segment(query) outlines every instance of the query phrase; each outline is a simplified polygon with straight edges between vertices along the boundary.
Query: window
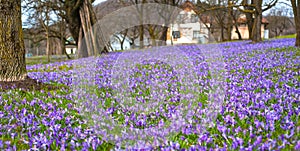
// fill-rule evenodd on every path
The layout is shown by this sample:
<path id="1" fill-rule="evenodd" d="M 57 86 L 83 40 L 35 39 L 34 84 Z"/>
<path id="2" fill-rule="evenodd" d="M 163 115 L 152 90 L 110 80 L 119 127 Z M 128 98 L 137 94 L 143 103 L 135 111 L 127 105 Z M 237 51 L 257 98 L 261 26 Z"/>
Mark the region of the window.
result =
<path id="1" fill-rule="evenodd" d="M 198 16 L 196 14 L 192 14 L 191 17 L 191 23 L 195 23 L 199 21 Z"/>
<path id="2" fill-rule="evenodd" d="M 177 23 L 184 24 L 182 23 L 186 23 L 187 15 L 185 14 L 179 14 L 177 18 Z"/>
<path id="3" fill-rule="evenodd" d="M 180 38 L 180 31 L 173 31 L 172 34 L 173 38 L 178 39 L 176 38 Z"/>
<path id="4" fill-rule="evenodd" d="M 200 31 L 193 31 L 193 39 L 200 39 L 201 37 Z"/>

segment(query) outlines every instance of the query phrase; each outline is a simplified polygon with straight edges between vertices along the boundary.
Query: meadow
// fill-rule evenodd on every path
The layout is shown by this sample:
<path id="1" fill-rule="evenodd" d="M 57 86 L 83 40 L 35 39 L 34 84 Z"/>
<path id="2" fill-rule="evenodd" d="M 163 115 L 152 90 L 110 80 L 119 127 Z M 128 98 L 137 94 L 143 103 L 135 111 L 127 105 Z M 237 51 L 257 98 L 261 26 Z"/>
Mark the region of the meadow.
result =
<path id="1" fill-rule="evenodd" d="M 30 91 L 17 89 L 9 90 L 0 90 L 0 149 L 19 150 L 128 150 L 269 150 L 300 150 L 300 49 L 293 46 L 295 38 L 268 40 L 254 45 L 248 41 L 201 45 L 191 45 L 171 47 L 160 47 L 161 52 L 171 57 L 176 62 L 168 62 L 158 59 L 143 59 L 143 53 L 117 52 L 101 56 L 47 64 L 36 64 L 27 66 L 28 76 L 41 82 L 47 83 L 60 87 L 54 90 Z M 213 86 L 214 79 L 207 52 L 216 47 L 221 50 L 224 69 L 218 71 L 224 79 L 224 95 L 219 102 L 220 108 L 216 112 L 209 126 L 203 126 L 212 100 L 209 93 Z M 142 61 L 137 64 L 125 63 L 138 58 Z M 180 116 L 184 116 L 179 125 L 175 122 Z M 110 133 L 115 134 L 117 138 L 111 138 Z M 181 114 L 183 107 L 187 113 Z M 118 131 L 121 127 L 125 131 Z M 191 91 L 194 96 L 189 96 Z M 130 140 L 124 144 L 125 140 Z M 185 79 L 186 75 L 189 79 Z"/>

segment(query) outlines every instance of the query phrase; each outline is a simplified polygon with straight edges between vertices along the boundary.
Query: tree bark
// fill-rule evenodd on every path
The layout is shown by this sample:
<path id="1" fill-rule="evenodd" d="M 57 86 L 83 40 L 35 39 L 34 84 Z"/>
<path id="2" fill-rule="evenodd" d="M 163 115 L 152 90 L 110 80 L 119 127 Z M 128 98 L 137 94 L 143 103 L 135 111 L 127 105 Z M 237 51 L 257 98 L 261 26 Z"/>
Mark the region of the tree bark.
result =
<path id="1" fill-rule="evenodd" d="M 44 9 L 41 7 L 40 8 L 41 2 L 39 1 L 38 3 L 39 7 L 40 7 L 38 11 L 39 11 L 38 13 L 40 14 L 39 19 L 40 23 L 43 27 L 45 29 L 46 35 L 46 50 L 47 60 L 48 62 L 52 61 L 50 59 L 51 52 L 50 47 L 50 43 L 49 28 L 49 19 L 50 21 L 49 14 L 49 8 L 47 5 L 46 10 L 42 10 Z M 43 11 L 45 11 L 46 19 L 46 25 L 43 19 L 42 14 Z"/>
<path id="2" fill-rule="evenodd" d="M 140 49 L 143 49 L 144 47 L 144 25 L 140 25 L 139 29 L 140 37 Z"/>
<path id="3" fill-rule="evenodd" d="M 168 27 L 167 26 L 163 26 L 162 29 L 162 33 L 160 39 L 160 44 L 158 45 L 162 46 L 166 45 L 167 37 Z"/>
<path id="4" fill-rule="evenodd" d="M 71 59 L 71 58 L 66 51 L 66 47 L 65 46 L 66 40 L 64 38 L 66 30 L 65 25 L 64 27 L 65 23 L 63 18 L 61 18 L 60 33 L 60 44 L 61 54 L 66 55 L 67 58 L 70 59 Z"/>
<path id="5" fill-rule="evenodd" d="M 245 13 L 246 18 L 247 22 L 248 30 L 249 39 L 252 39 L 252 32 L 254 23 L 253 14 L 251 13 Z"/>
<path id="6" fill-rule="evenodd" d="M 231 37 L 232 27 L 233 18 L 232 20 L 233 12 L 232 4 L 231 0 L 228 0 L 228 6 L 229 4 L 228 11 L 227 16 L 228 14 L 227 21 L 227 38 L 228 36 L 227 40 L 230 41 L 231 41 Z"/>
<path id="7" fill-rule="evenodd" d="M 79 32 L 77 47 L 78 45 L 78 53 L 77 53 L 79 58 L 83 58 L 88 57 L 88 52 L 86 48 L 86 43 L 84 38 L 83 37 L 83 31 L 81 26 Z"/>
<path id="8" fill-rule="evenodd" d="M 296 47 L 300 47 L 300 19 L 298 18 L 299 19 L 295 19 L 296 25 L 296 40 L 295 45 Z"/>
<path id="9" fill-rule="evenodd" d="M 230 14 L 232 15 L 232 18 L 234 22 L 235 33 L 237 33 L 239 41 L 240 40 L 242 40 L 242 37 L 238 27 L 237 18 L 236 16 L 238 16 L 238 15 L 234 15 L 234 13 Z"/>
<path id="10" fill-rule="evenodd" d="M 94 36 L 92 28 L 93 22 L 91 21 L 93 21 L 91 17 L 90 4 L 88 1 L 89 0 L 84 0 L 83 4 L 79 12 L 81 21 L 81 25 L 83 30 L 85 41 L 86 46 L 88 54 L 88 56 L 96 55 L 96 45 Z"/>
<path id="11" fill-rule="evenodd" d="M 22 27 L 21 14 L 21 0 L 4 0 L 0 2 L 0 81 L 16 81 L 23 80 L 27 77 L 25 58 L 25 48 L 24 44 Z"/>
<path id="12" fill-rule="evenodd" d="M 251 35 L 252 33 L 252 42 L 254 43 L 262 41 L 261 35 L 262 13 L 262 0 L 258 0 L 254 2 L 255 6 L 255 10 L 256 10 L 254 14 L 255 16 L 252 32 Z"/>
<path id="13" fill-rule="evenodd" d="M 253 13 L 247 12 L 245 12 L 246 19 L 247 21 L 248 31 L 249 39 L 252 39 L 252 33 L 254 22 Z M 248 0 L 243 0 L 243 2 L 242 2 L 246 11 L 254 11 L 254 7 L 252 6 L 246 6 L 249 5 Z M 251 0 L 250 4 L 254 4 L 254 0 Z"/>
<path id="14" fill-rule="evenodd" d="M 241 40 L 242 40 L 242 37 L 237 24 L 235 26 L 236 31 L 235 31 L 238 35 L 238 39 Z"/>
<path id="15" fill-rule="evenodd" d="M 295 23 L 296 27 L 296 40 L 295 45 L 296 47 L 300 47 L 300 0 L 291 0 L 293 10 Z"/>
<path id="16" fill-rule="evenodd" d="M 50 43 L 49 32 L 50 31 L 46 30 L 46 49 L 47 61 L 50 62 L 51 61 L 50 58 L 51 53 L 50 48 Z"/>

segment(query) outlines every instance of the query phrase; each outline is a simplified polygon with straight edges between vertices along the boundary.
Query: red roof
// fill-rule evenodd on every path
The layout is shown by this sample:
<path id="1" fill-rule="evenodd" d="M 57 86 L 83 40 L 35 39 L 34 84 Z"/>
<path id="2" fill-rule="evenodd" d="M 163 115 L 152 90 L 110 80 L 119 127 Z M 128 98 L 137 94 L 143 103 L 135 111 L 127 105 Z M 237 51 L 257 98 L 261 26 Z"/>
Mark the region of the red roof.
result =
<path id="1" fill-rule="evenodd" d="M 247 23 L 247 19 L 244 17 L 240 17 L 242 18 L 238 18 L 237 22 L 241 24 L 246 23 Z M 262 23 L 264 24 L 268 24 L 269 23 L 267 19 L 266 18 L 262 18 Z"/>

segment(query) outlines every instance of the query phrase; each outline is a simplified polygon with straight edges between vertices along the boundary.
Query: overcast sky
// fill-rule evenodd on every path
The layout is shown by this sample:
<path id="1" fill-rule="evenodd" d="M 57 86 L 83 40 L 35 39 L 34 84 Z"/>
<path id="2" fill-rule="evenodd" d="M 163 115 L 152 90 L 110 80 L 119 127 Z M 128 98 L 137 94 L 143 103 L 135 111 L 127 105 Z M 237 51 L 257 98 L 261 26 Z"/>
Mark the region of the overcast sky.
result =
<path id="1" fill-rule="evenodd" d="M 108 0 L 94 0 L 96 1 L 92 4 L 95 5 L 96 5 L 102 2 L 107 1 Z M 22 21 L 25 22 L 26 20 L 26 16 L 24 15 L 22 15 Z M 265 11 L 263 15 L 267 15 L 269 12 L 270 11 L 266 11 L 266 13 Z M 279 0 L 281 3 L 282 1 L 287 2 L 285 0 Z M 280 4 L 278 4 L 277 5 L 277 9 L 278 7 L 278 5 L 280 6 Z M 281 6 L 282 6 L 283 5 L 281 5 Z M 23 24 L 23 26 L 24 26 L 24 25 Z M 25 26 L 25 28 L 26 28 L 26 27 Z"/>
<path id="2" fill-rule="evenodd" d="M 93 4 L 95 5 L 100 3 L 104 1 L 107 1 L 105 0 L 95 0 L 95 2 Z"/>
<path id="3" fill-rule="evenodd" d="M 25 22 L 27 18 L 26 15 L 22 15 L 23 28 L 24 27 L 26 28 L 25 24 L 24 26 L 24 21 Z M 107 1 L 105 0 L 94 0 L 96 1 L 92 4 L 95 5 L 96 5 L 102 2 Z"/>

